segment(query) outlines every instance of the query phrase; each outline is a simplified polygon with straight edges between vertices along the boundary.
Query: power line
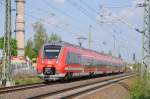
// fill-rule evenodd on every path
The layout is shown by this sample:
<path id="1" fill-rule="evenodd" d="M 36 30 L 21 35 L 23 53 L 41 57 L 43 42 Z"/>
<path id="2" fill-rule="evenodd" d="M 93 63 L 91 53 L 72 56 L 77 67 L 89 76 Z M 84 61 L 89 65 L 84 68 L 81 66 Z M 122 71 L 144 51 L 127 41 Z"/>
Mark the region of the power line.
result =
<path id="1" fill-rule="evenodd" d="M 45 2 L 46 5 L 49 6 L 49 7 L 59 11 L 62 14 L 72 19 L 74 22 L 76 19 L 74 17 L 71 16 L 71 17 L 70 17 L 70 14 L 67 14 L 67 13 L 53 6 L 51 6 L 51 4 L 47 1 L 45 2 L 45 0 L 43 0 L 42 2 Z M 90 19 L 93 20 L 94 19 L 93 16 L 90 13 L 88 13 L 87 9 L 84 8 L 83 7 L 79 8 L 80 11 L 83 8 L 84 10 L 83 9 L 84 13 L 86 13 L 86 15 L 87 17 L 91 17 Z M 91 9 L 91 11 L 93 10 L 93 13 L 96 10 L 92 9 L 92 7 L 89 7 Z M 95 24 L 95 20 L 94 20 L 94 24 Z M 78 20 L 78 22 L 81 22 Z M 104 29 L 104 30 L 107 30 L 107 29 Z M 87 5 L 87 4 L 86 5 Z M 83 13 L 83 12 L 82 12 Z M 97 13 L 97 12 L 96 12 Z M 91 16 L 92 16 L 92 17 Z"/>
<path id="2" fill-rule="evenodd" d="M 87 4 L 81 0 L 79 1 L 82 1 L 83 5 L 84 3 L 86 7 L 87 5 L 87 8 L 91 9 L 91 10 L 96 12 L 97 13 L 96 11 Z M 75 4 L 71 2 L 71 4 L 75 6 Z M 108 29 L 105 28 L 104 30 L 106 31 Z M 80 8 L 81 8 L 81 7 L 80 6 Z M 103 28 L 104 28 L 104 27 L 103 26 Z"/>
<path id="3" fill-rule="evenodd" d="M 78 20 L 73 18 L 73 17 L 61 10 L 60 10 L 50 4 L 50 3 L 47 1 L 46 0 L 42 1 L 45 5 L 47 5 L 49 8 L 55 9 L 55 10 L 59 11 L 62 14 L 66 16 L 73 20 L 74 22 L 81 22 Z M 53 14 L 56 15 L 55 13 L 47 11 L 45 9 L 41 9 L 39 8 L 37 9 L 38 14 L 40 12 L 40 13 L 44 13 L 45 14 L 45 13 Z M 80 29 L 80 27 L 74 26 L 73 27 L 76 27 L 77 29 L 76 30 L 82 33 L 84 33 L 85 32 Z M 65 25 L 67 24 L 68 26 L 71 26 L 68 23 L 65 23 L 65 21 L 62 23 Z M 32 13 L 35 13 L 35 11 L 32 12 Z M 28 7 L 32 9 L 34 8 Z M 45 11 L 43 12 L 43 11 Z M 44 12 L 46 12 L 44 13 Z M 49 9 L 48 9 L 49 10 Z M 31 10 L 30 10 L 31 11 Z M 75 21 L 76 20 L 76 21 Z M 74 28 L 73 29 L 74 29 Z"/>
<path id="4" fill-rule="evenodd" d="M 80 11 L 92 21 L 95 23 L 95 20 L 93 20 L 93 16 L 90 15 L 86 9 L 84 9 L 84 8 L 73 1 L 71 0 L 67 0 L 69 3 Z"/>
<path id="5" fill-rule="evenodd" d="M 95 28 L 94 31 L 96 31 L 96 27 L 98 25 L 101 26 L 99 23 L 96 22 L 96 20 L 94 20 L 93 16 L 91 14 L 89 14 L 89 12 L 85 9 L 82 6 L 77 4 L 76 2 L 69 0 L 68 1 L 73 7 L 77 8 L 82 13 L 86 16 L 94 23 L 94 25 L 92 25 L 93 27 L 92 28 Z M 91 41 L 90 39 L 91 39 L 91 37 L 89 37 L 89 41 Z M 90 33 L 90 34 L 92 34 Z M 90 35 L 91 36 L 91 35 Z M 90 42 L 89 43 L 90 43 Z M 90 45 L 90 44 L 89 44 Z"/>
<path id="6" fill-rule="evenodd" d="M 98 12 L 93 8 L 87 4 L 84 0 L 80 0 L 81 3 L 83 4 L 93 12 L 94 12 L 98 14 Z"/>
<path id="7" fill-rule="evenodd" d="M 52 24 L 50 22 L 36 16 L 30 15 L 28 13 L 28 16 L 32 18 L 40 21 L 48 24 Z M 69 32 L 67 31 L 65 31 L 67 30 L 57 25 L 55 27 L 63 31 Z M 69 33 L 72 35 L 76 36 L 76 33 Z"/>
<path id="8" fill-rule="evenodd" d="M 66 16 L 73 20 L 74 22 L 78 22 L 79 23 L 81 21 L 73 17 L 69 14 L 57 8 L 50 4 L 47 0 L 43 0 L 42 2 L 50 8 L 57 10 L 57 11 Z M 81 30 L 79 26 L 78 28 L 76 25 L 77 30 L 78 30 L 82 33 L 83 32 L 84 34 L 84 31 Z"/>
<path id="9" fill-rule="evenodd" d="M 29 16 L 37 20 L 39 20 L 46 23 L 50 24 L 52 23 L 47 20 L 48 21 L 44 20 L 50 18 L 48 17 L 55 18 L 59 18 L 56 14 L 52 13 L 51 12 L 51 17 L 50 15 L 46 16 L 49 18 L 41 18 L 31 15 L 28 14 Z M 70 24 L 62 22 L 59 24 L 59 26 L 58 25 L 57 23 L 57 27 L 55 24 L 55 27 L 59 28 L 58 27 L 60 28 L 63 27 L 65 28 L 69 26 L 70 26 Z M 60 29 L 64 31 L 66 29 Z M 61 24 L 63 26 L 60 26 Z M 75 34 L 77 34 L 76 32 Z"/>

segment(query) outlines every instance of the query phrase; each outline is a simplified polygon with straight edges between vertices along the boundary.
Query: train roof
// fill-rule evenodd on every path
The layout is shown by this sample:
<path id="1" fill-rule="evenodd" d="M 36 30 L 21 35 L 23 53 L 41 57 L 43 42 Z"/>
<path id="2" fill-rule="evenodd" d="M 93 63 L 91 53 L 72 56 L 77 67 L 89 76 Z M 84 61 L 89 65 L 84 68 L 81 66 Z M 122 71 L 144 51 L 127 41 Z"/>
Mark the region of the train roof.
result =
<path id="1" fill-rule="evenodd" d="M 44 46 L 47 45 L 52 45 L 65 46 L 71 46 L 77 48 L 84 49 L 85 50 L 94 52 L 100 54 L 107 56 L 110 56 L 117 59 L 121 59 L 122 61 L 122 59 L 115 56 L 114 56 L 100 52 L 90 49 L 89 49 L 82 47 L 81 47 L 77 45 L 73 44 L 63 41 L 54 41 L 52 42 L 48 42 L 44 44 Z"/>

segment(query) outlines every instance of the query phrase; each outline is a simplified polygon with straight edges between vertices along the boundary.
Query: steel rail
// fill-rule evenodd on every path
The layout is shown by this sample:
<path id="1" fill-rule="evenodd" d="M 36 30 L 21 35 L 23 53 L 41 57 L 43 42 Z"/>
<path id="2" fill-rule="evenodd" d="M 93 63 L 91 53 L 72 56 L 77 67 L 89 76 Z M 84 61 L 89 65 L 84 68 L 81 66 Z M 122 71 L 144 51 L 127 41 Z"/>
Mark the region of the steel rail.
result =
<path id="1" fill-rule="evenodd" d="M 32 99 L 42 99 L 40 98 L 44 99 L 42 98 L 53 99 L 65 99 L 63 98 L 69 99 L 73 97 L 75 97 L 90 91 L 97 90 L 95 89 L 101 88 L 115 83 L 119 83 L 118 82 L 134 76 L 137 74 L 133 73 L 131 74 L 126 74 L 119 77 L 112 78 L 108 79 L 98 82 L 91 83 L 83 85 L 81 85 L 65 89 L 57 91 L 58 92 L 45 93 L 47 94 L 40 95 L 33 97 L 29 98 Z"/>
<path id="2" fill-rule="evenodd" d="M 5 99 L 21 99 L 34 98 L 36 99 L 42 97 L 42 98 L 44 97 L 51 96 L 62 93 L 63 92 L 67 92 L 69 90 L 77 89 L 83 87 L 83 88 L 87 86 L 93 85 L 97 83 L 102 83 L 115 79 L 126 76 L 133 74 L 134 73 L 127 73 L 123 74 L 120 74 L 111 76 L 95 77 L 97 78 L 88 79 L 88 77 L 86 78 L 78 79 L 70 80 L 72 81 L 62 83 L 58 82 L 52 82 L 48 84 L 42 83 L 43 84 L 26 85 L 18 87 L 17 86 L 13 88 L 14 87 L 3 89 L 5 88 L 1 89 L 0 94 L 0 98 Z"/>
<path id="3" fill-rule="evenodd" d="M 34 84 L 20 85 L 7 87 L 1 88 L 0 89 L 0 94 L 11 92 L 16 91 L 27 89 L 41 86 L 41 87 L 46 85 L 43 83 L 36 83 Z"/>

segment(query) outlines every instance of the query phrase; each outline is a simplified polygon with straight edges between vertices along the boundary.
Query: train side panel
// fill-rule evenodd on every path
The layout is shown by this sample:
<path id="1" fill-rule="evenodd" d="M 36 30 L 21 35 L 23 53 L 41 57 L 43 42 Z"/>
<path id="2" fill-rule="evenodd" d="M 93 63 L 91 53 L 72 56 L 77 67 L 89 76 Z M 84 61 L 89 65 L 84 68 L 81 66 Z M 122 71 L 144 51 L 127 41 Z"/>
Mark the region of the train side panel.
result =
<path id="1" fill-rule="evenodd" d="M 37 63 L 37 72 L 42 75 L 45 80 L 53 80 L 63 78 L 68 76 L 69 74 L 69 77 L 78 76 L 96 74 L 111 73 L 124 72 L 125 66 L 124 68 L 123 61 L 120 59 L 112 56 L 99 53 L 93 51 L 78 47 L 75 47 L 67 44 L 59 45 L 59 52 L 57 55 L 57 57 L 53 56 L 54 53 L 57 54 L 54 52 L 58 51 L 58 46 L 54 46 L 50 44 L 48 44 L 41 48 L 40 50 Z M 51 56 L 52 54 L 53 58 L 49 56 Z"/>

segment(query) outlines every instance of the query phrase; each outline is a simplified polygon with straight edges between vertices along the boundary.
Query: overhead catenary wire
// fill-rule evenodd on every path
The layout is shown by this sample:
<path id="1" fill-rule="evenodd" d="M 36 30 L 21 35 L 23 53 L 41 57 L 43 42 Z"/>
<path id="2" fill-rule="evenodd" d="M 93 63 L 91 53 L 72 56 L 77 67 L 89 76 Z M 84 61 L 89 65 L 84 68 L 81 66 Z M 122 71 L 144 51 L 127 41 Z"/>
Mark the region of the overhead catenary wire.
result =
<path id="1" fill-rule="evenodd" d="M 84 8 L 80 5 L 76 3 L 76 2 L 71 0 L 67 0 L 69 3 L 70 4 L 77 9 L 86 16 L 93 22 L 92 27 L 93 31 L 98 32 L 96 31 L 101 31 L 100 28 L 101 28 L 101 24 L 100 24 L 95 20 L 96 18 L 88 12 L 88 10 Z M 96 28 L 97 27 L 99 28 Z M 90 38 L 90 37 L 89 36 L 89 38 Z"/>
<path id="2" fill-rule="evenodd" d="M 27 13 L 28 16 L 36 20 L 49 24 L 52 24 L 50 22 L 43 19 L 44 18 L 39 18 L 39 17 L 28 14 Z M 54 26 L 59 29 L 68 33 L 68 31 L 62 27 L 58 25 Z M 77 36 L 76 33 L 71 32 L 70 34 L 74 36 Z"/>
<path id="3" fill-rule="evenodd" d="M 98 12 L 93 8 L 89 5 L 83 0 L 80 0 L 80 2 L 84 5 L 88 7 L 86 8 L 88 8 L 93 12 L 98 13 L 96 14 L 100 13 Z"/>
<path id="4" fill-rule="evenodd" d="M 92 10 L 94 10 L 91 6 L 90 8 Z M 46 2 L 46 4 L 49 4 L 49 2 Z M 89 7 L 87 4 L 88 3 L 84 4 Z M 60 11 L 60 12 L 64 13 L 64 12 Z M 52 7 L 52 6 L 48 6 L 51 7 Z M 71 18 L 74 20 L 72 17 Z M 83 0 L 81 0 L 81 1 L 82 1 Z M 45 2 L 45 1 L 44 0 L 44 2 Z M 55 7 L 53 7 L 53 8 L 54 8 Z M 56 10 L 56 7 L 55 8 Z M 97 11 L 95 11 L 95 12 L 96 12 Z M 65 15 L 66 14 L 64 14 L 64 15 Z M 69 16 L 70 18 L 70 15 Z"/>
<path id="5" fill-rule="evenodd" d="M 72 6 L 76 8 L 82 13 L 86 16 L 95 24 L 96 23 L 92 15 L 90 14 L 89 13 L 89 12 L 80 5 L 76 3 L 76 2 L 71 0 L 67 0 Z"/>
<path id="6" fill-rule="evenodd" d="M 118 16 L 113 14 L 109 11 L 110 15 L 113 15 L 114 19 L 115 17 L 116 19 L 124 24 L 125 24 L 130 27 L 130 28 L 135 30 L 139 32 L 140 31 L 131 24 L 121 17 Z M 100 14 L 96 12 L 98 11 L 93 10 L 95 9 L 93 8 L 86 3 L 85 1 L 81 0 L 79 1 L 83 3 L 81 4 L 84 4 L 87 8 L 88 9 L 89 9 L 95 12 L 98 14 Z M 131 5 L 130 7 L 132 7 Z M 107 8 L 106 6 L 105 8 Z M 108 10 L 107 9 L 107 11 L 108 11 Z"/>
<path id="7" fill-rule="evenodd" d="M 70 19 L 70 20 L 75 22 L 79 22 L 81 21 L 73 17 L 69 14 L 68 14 L 65 12 L 57 8 L 50 4 L 47 0 L 43 0 L 42 3 L 44 3 L 46 6 L 59 12 Z M 85 33 L 85 31 L 81 30 L 83 29 L 78 26 L 74 26 L 76 25 L 68 24 L 71 25 L 72 25 L 73 28 L 71 29 L 75 29 L 80 33 Z M 40 11 L 40 13 L 44 12 L 42 11 L 43 9 L 45 13 L 49 13 L 48 14 L 52 13 L 56 15 L 56 13 L 52 12 L 50 12 L 52 11 L 48 9 L 47 11 L 44 9 L 38 8 L 37 10 L 39 14 Z M 69 23 L 66 23 L 64 20 L 64 24 L 67 24 Z M 48 10 L 49 10 L 49 11 L 48 12 Z M 34 12 L 33 11 L 33 13 L 34 13 Z"/>
<path id="8" fill-rule="evenodd" d="M 92 19 L 94 18 L 92 18 L 86 14 L 83 10 L 81 10 L 82 12 L 95 22 L 96 21 Z M 70 2 L 74 7 L 75 5 L 75 3 L 74 3 L 70 1 Z M 81 5 L 79 9 L 83 9 L 83 6 L 82 8 Z M 89 6 L 87 4 L 86 5 L 89 9 Z M 103 29 L 107 32 L 106 30 L 108 29 Z M 91 9 L 93 10 L 92 7 Z M 70 0 L 68 0 L 68 1 L 69 1 Z M 84 2 L 83 1 L 83 3 L 84 3 Z M 77 5 L 78 4 L 76 4 L 76 5 Z M 96 12 L 96 11 L 95 10 L 95 12 Z M 98 24 L 99 26 L 99 23 Z M 109 32 L 108 31 L 108 33 L 109 33 Z"/>

